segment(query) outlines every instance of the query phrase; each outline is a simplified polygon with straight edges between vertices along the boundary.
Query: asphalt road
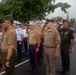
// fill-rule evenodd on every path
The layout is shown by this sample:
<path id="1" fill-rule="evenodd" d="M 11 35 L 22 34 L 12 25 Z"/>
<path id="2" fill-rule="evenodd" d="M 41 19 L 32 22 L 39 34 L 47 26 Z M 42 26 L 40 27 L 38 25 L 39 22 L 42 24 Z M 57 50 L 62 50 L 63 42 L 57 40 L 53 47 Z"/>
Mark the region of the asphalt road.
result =
<path id="1" fill-rule="evenodd" d="M 20 63 L 20 64 L 16 65 L 16 75 L 32 75 L 31 73 L 28 72 L 28 68 L 29 68 L 29 60 L 25 59 L 25 61 Z M 70 65 L 70 74 L 69 75 L 76 75 L 76 42 L 75 43 L 74 47 L 73 47 L 73 51 L 71 55 L 71 65 Z M 39 69 L 38 72 L 35 74 L 34 75 L 47 75 L 45 74 L 45 65 L 44 62 L 42 64 L 40 64 L 38 69 Z M 61 59 L 60 59 L 60 55 L 56 61 L 57 62 L 57 70 L 61 68 Z M 1 72 L 0 75 L 5 75 L 4 72 Z M 59 74 L 57 73 L 57 75 L 62 75 L 62 74 Z M 75 40 L 76 41 L 76 40 Z"/>

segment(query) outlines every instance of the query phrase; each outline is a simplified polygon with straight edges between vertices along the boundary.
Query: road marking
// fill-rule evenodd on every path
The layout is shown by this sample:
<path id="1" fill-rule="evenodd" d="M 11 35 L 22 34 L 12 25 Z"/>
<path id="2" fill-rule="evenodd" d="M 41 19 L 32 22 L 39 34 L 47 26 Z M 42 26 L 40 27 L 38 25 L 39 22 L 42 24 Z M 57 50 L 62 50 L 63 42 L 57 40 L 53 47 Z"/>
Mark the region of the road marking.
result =
<path id="1" fill-rule="evenodd" d="M 18 67 L 24 64 L 25 62 L 26 64 L 29 60 L 28 58 L 27 60 L 20 63 L 15 66 L 16 67 Z M 0 73 L 0 75 L 2 75 L 6 72 L 4 71 Z"/>
<path id="2" fill-rule="evenodd" d="M 16 67 L 23 65 L 23 64 L 28 62 L 29 60 L 28 58 L 27 60 L 22 62 L 15 66 Z"/>

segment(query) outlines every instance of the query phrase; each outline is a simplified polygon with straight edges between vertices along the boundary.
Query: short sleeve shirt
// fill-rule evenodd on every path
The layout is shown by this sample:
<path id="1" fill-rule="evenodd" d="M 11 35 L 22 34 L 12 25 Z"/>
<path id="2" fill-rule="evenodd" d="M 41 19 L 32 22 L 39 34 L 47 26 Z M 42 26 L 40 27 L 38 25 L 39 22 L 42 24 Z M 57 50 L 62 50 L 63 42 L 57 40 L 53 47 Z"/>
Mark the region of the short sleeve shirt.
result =
<path id="1" fill-rule="evenodd" d="M 36 29 L 40 32 L 40 34 L 42 39 L 42 28 L 44 27 L 41 26 Z"/>
<path id="2" fill-rule="evenodd" d="M 54 28 L 52 28 L 52 29 L 44 31 L 43 35 L 44 33 L 44 45 L 49 47 L 56 46 L 58 44 L 60 44 L 60 36 L 58 31 Z"/>
<path id="3" fill-rule="evenodd" d="M 30 31 L 29 36 L 29 44 L 37 44 L 38 43 L 38 39 L 42 38 L 41 37 L 40 34 L 37 29 L 33 29 L 35 30 Z"/>
<path id="4" fill-rule="evenodd" d="M 60 30 L 61 42 L 61 44 L 70 44 L 70 42 L 73 38 L 74 39 L 73 29 L 72 31 L 70 28 L 64 29 L 64 28 Z"/>
<path id="5" fill-rule="evenodd" d="M 7 52 L 8 50 L 9 45 L 14 45 L 14 46 L 16 50 L 17 40 L 16 33 L 14 28 L 12 26 L 12 28 L 8 30 L 4 36 L 1 46 L 1 48 L 3 52 Z"/>

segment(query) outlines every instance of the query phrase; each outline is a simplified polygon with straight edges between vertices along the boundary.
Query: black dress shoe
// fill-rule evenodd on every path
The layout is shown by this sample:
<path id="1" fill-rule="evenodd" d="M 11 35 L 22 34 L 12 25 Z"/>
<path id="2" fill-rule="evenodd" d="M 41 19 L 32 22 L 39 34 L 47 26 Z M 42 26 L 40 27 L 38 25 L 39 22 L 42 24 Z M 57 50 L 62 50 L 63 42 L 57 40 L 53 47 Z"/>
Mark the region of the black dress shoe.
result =
<path id="1" fill-rule="evenodd" d="M 57 72 L 59 73 L 63 73 L 66 72 L 62 69 L 61 69 Z"/>
<path id="2" fill-rule="evenodd" d="M 65 71 L 64 74 L 65 75 L 69 75 L 69 71 Z"/>
<path id="3" fill-rule="evenodd" d="M 27 70 L 30 72 L 34 71 L 30 68 L 30 69 Z"/>
<path id="4" fill-rule="evenodd" d="M 36 70 L 31 71 L 32 74 L 35 74 L 36 72 Z"/>

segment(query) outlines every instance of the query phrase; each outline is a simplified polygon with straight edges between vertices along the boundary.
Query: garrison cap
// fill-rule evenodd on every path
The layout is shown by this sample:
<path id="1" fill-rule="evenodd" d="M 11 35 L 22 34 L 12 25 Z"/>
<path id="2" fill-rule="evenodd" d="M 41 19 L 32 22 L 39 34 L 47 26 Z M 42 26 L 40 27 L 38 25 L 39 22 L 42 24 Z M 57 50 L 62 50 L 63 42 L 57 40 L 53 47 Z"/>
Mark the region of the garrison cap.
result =
<path id="1" fill-rule="evenodd" d="M 51 19 L 47 19 L 46 22 L 46 24 L 50 22 L 54 22 L 55 21 Z"/>

